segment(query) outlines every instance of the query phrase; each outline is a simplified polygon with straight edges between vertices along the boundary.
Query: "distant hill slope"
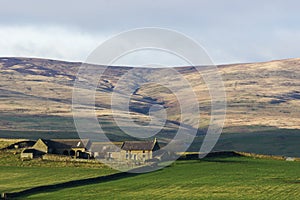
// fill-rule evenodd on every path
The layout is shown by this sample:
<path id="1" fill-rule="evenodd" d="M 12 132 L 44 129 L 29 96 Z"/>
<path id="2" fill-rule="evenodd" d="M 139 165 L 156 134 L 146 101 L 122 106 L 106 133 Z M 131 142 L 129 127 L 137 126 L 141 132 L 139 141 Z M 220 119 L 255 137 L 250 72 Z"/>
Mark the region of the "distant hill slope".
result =
<path id="1" fill-rule="evenodd" d="M 68 62 L 44 59 L 26 58 L 0 58 L 0 130 L 15 131 L 75 131 L 72 116 L 71 108 L 73 84 L 76 78 L 76 74 L 81 64 L 77 62 Z M 266 128 L 273 127 L 277 128 L 300 129 L 300 59 L 289 59 L 260 63 L 238 64 L 219 66 L 225 86 L 228 106 L 225 127 L 225 131 L 247 131 L 258 128 Z M 179 108 L 175 96 L 167 89 L 154 84 L 140 87 L 132 96 L 131 109 L 132 115 L 138 123 L 147 123 L 149 119 L 147 115 L 149 107 L 154 104 L 159 104 L 166 107 L 169 115 L 166 131 L 177 129 L 179 117 Z M 109 67 L 101 80 L 96 99 L 96 112 L 101 123 L 105 125 L 108 131 L 118 132 L 112 119 L 110 108 L 110 95 L 119 78 L 131 68 L 125 67 Z M 208 125 L 210 106 L 209 94 L 200 76 L 193 67 L 182 67 L 177 69 L 193 86 L 200 102 L 201 120 L 200 128 L 205 129 Z"/>

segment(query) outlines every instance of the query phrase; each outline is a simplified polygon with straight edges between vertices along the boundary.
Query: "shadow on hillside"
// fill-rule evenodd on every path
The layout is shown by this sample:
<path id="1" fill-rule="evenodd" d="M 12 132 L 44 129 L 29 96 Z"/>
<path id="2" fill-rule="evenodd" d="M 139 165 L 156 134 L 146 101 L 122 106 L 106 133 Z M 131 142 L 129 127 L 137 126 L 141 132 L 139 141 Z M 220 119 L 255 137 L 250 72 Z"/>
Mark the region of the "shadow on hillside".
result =
<path id="1" fill-rule="evenodd" d="M 218 158 L 212 158 L 214 159 L 206 158 L 208 159 L 203 159 L 203 161 L 208 162 L 224 163 L 248 163 L 248 161 L 231 160 L 224 160 L 220 158 L 216 159 Z M 226 158 L 225 156 L 224 158 Z"/>
<path id="2" fill-rule="evenodd" d="M 240 163 L 249 162 L 247 161 L 239 160 L 229 159 L 227 158 L 243 157 L 242 155 L 236 152 L 232 151 L 223 151 L 221 152 L 214 152 L 210 153 L 204 158 L 201 160 L 208 162 L 226 163 Z"/>
<path id="3" fill-rule="evenodd" d="M 240 157 L 244 157 L 243 155 L 237 152 L 233 151 L 220 151 L 216 152 L 213 152 L 209 153 L 203 158 L 199 159 L 199 153 L 188 154 L 186 155 L 181 156 L 178 160 L 192 160 L 200 162 L 207 162 L 226 163 L 247 163 L 249 162 L 245 160 L 229 159 L 231 158 Z M 185 163 L 181 163 L 179 164 L 183 164 Z"/>
<path id="4" fill-rule="evenodd" d="M 40 186 L 28 189 L 19 192 L 9 193 L 3 193 L 0 199 L 15 199 L 23 198 L 27 196 L 39 193 L 50 192 L 57 191 L 63 189 L 69 188 L 86 185 L 95 184 L 112 181 L 130 177 L 132 177 L 140 175 L 139 173 L 135 173 L 134 170 L 132 170 L 128 172 L 122 172 L 114 174 L 99 177 L 83 179 L 79 180 L 75 180 L 57 184 Z"/>

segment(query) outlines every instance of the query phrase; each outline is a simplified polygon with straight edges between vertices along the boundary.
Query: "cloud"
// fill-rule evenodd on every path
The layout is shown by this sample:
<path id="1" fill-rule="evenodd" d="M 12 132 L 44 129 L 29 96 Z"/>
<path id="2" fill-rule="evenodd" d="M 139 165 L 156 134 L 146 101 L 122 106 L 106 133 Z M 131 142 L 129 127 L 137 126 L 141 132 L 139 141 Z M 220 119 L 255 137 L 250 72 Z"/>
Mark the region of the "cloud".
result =
<path id="1" fill-rule="evenodd" d="M 0 56 L 21 56 L 40 57 L 79 61 L 84 61 L 91 51 L 98 46 L 101 42 L 115 34 L 127 30 L 144 27 L 159 27 L 173 29 L 181 32 L 192 38 L 205 48 L 212 59 L 216 64 L 225 63 L 267 61 L 267 60 L 294 57 L 299 57 L 300 47 L 300 28 L 299 24 L 300 14 L 298 10 L 300 2 L 296 0 L 267 0 L 263 1 L 253 0 L 246 1 L 230 0 L 226 1 L 210 0 L 192 0 L 188 2 L 181 0 L 166 0 L 162 2 L 130 0 L 125 2 L 119 1 L 95 0 L 87 1 L 60 1 L 56 0 L 43 2 L 33 0 L 23 1 L 12 0 L 2 2 L 0 9 Z M 126 64 L 130 63 L 132 59 L 127 59 Z"/>
<path id="2" fill-rule="evenodd" d="M 74 61 L 85 61 L 88 55 L 99 45 L 104 41 L 114 35 L 107 32 L 82 31 L 81 29 L 67 26 L 47 25 L 40 26 L 34 25 L 23 25 L 19 26 L 13 25 L 0 25 L 0 56 L 38 57 Z M 226 63 L 247 62 L 264 61 L 284 58 L 299 57 L 300 47 L 300 30 L 296 29 L 285 28 L 253 32 L 250 34 L 243 30 L 237 32 L 224 30 L 220 33 L 220 29 L 217 28 L 210 31 L 204 31 L 200 33 L 195 32 L 194 39 L 207 51 L 209 55 L 216 64 Z M 114 63 L 117 65 L 141 65 L 149 63 L 159 63 L 163 65 L 187 65 L 178 59 L 166 54 L 160 54 L 157 52 L 139 52 L 137 53 L 128 55 Z"/>
<path id="3" fill-rule="evenodd" d="M 37 57 L 59 59 L 74 61 L 81 61 L 85 60 L 89 53 L 99 45 L 106 38 L 104 35 L 87 33 L 74 28 L 67 27 L 63 27 L 47 25 L 48 26 L 0 26 L 0 56 L 5 56 Z"/>

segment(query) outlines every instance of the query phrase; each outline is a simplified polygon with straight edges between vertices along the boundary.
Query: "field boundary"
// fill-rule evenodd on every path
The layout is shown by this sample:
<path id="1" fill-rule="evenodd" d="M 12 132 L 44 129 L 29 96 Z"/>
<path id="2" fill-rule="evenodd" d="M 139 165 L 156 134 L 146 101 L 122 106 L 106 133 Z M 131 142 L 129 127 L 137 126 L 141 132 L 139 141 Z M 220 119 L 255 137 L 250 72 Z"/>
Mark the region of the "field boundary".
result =
<path id="1" fill-rule="evenodd" d="M 250 157 L 257 158 L 268 159 L 277 160 L 294 161 L 300 161 L 300 158 L 294 157 L 283 156 L 269 155 L 258 154 L 245 152 L 235 152 L 241 155 L 241 156 Z"/>
<path id="2" fill-rule="evenodd" d="M 121 173 L 110 174 L 112 175 L 107 175 L 99 177 L 83 179 L 79 180 L 75 180 L 61 183 L 49 185 L 45 185 L 32 188 L 28 189 L 18 192 L 6 193 L 2 193 L 0 199 L 12 199 L 22 197 L 40 192 L 46 192 L 53 191 L 61 189 L 69 188 L 83 185 L 87 185 L 105 182 L 116 180 L 123 178 L 131 177 L 139 175 L 140 174 L 135 173 L 119 172 Z"/>
<path id="3" fill-rule="evenodd" d="M 129 172 L 121 172 L 103 176 L 91 178 L 75 180 L 54 184 L 48 185 L 44 185 L 35 187 L 21 191 L 17 192 L 5 193 L 6 192 L 1 193 L 1 195 L 0 199 L 13 199 L 22 197 L 37 193 L 44 192 L 54 191 L 62 189 L 75 187 L 85 185 L 95 184 L 117 180 L 124 178 L 127 178 L 137 176 L 142 174 L 140 173 L 135 173 L 142 169 L 152 167 L 150 166 L 144 166 L 142 167 L 137 168 L 127 171 Z"/>

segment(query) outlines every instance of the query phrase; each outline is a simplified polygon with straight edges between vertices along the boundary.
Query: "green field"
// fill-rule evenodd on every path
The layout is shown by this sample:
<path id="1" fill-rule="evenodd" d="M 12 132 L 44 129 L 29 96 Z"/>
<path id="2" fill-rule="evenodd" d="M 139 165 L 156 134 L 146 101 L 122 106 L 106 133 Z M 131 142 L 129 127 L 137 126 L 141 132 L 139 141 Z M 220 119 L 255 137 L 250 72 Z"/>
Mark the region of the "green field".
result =
<path id="1" fill-rule="evenodd" d="M 17 192 L 34 187 L 38 186 L 61 183 L 68 181 L 94 177 L 106 175 L 111 174 L 116 172 L 102 164 L 89 163 L 69 162 L 63 162 L 43 161 L 38 159 L 29 161 L 21 161 L 19 158 L 19 154 L 14 154 L 14 151 L 0 151 L 0 192 Z"/>
<path id="2" fill-rule="evenodd" d="M 203 160 L 187 160 L 177 161 L 170 166 L 161 170 L 155 172 L 143 174 L 121 174 L 117 177 L 102 179 L 104 175 L 111 174 L 116 172 L 106 167 L 100 166 L 92 168 L 88 165 L 72 163 L 68 165 L 64 163 L 37 161 L 29 161 L 25 166 L 21 161 L 17 161 L 17 155 L 11 155 L 5 160 L 2 156 L 0 170 L 0 191 L 5 192 L 14 192 L 42 185 L 50 185 L 57 184 L 51 187 L 25 193 L 18 198 L 21 199 L 300 199 L 300 162 L 292 162 L 244 157 L 223 157 L 207 158 Z M 71 180 L 79 180 L 66 184 L 59 184 Z M 14 159 L 18 164 L 13 164 Z"/>

